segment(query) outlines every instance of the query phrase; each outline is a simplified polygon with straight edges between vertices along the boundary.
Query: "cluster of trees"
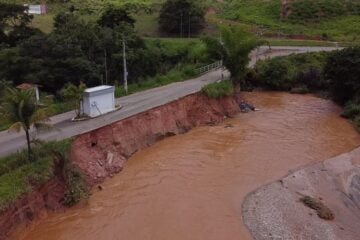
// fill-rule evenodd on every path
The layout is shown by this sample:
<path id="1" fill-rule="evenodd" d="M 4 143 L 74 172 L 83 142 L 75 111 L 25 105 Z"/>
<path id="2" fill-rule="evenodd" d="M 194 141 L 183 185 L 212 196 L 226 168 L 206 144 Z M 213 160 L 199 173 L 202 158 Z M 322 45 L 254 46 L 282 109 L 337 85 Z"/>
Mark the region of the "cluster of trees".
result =
<path id="1" fill-rule="evenodd" d="M 0 53 L 0 79 L 11 82 L 15 85 L 24 82 L 36 83 L 42 85 L 45 91 L 55 93 L 67 83 L 72 83 L 76 85 L 83 81 L 89 86 L 112 82 L 119 79 L 122 74 L 123 40 L 127 46 L 129 66 L 131 66 L 129 74 L 135 79 L 142 76 L 155 74 L 158 62 L 152 62 L 155 53 L 146 47 L 144 42 L 134 31 L 134 21 L 126 10 L 109 7 L 96 22 L 86 22 L 80 19 L 75 13 L 69 12 L 59 13 L 54 20 L 54 31 L 47 35 L 35 30 L 31 35 L 22 38 L 17 41 L 10 41 L 3 44 Z M 2 28 L 3 34 L 10 38 L 12 32 L 16 29 L 9 32 L 6 28 Z M 17 19 L 23 16 L 18 13 L 12 18 Z M 27 27 L 27 21 L 23 21 L 22 26 Z M 8 22 L 9 18 L 5 16 L 4 21 Z"/>
<path id="2" fill-rule="evenodd" d="M 186 0 L 167 0 L 162 7 L 160 11 L 159 20 L 159 25 L 162 32 L 167 34 L 172 35 L 183 37 L 190 37 L 199 33 L 199 31 L 203 29 L 205 25 L 205 10 L 200 1 Z"/>
<path id="3" fill-rule="evenodd" d="M 187 53 L 183 52 L 170 53 L 165 51 L 160 42 L 148 44 L 138 36 L 134 28 L 135 21 L 127 8 L 118 8 L 110 5 L 104 10 L 97 21 L 83 21 L 75 11 L 61 12 L 54 18 L 54 29 L 52 33 L 45 34 L 28 26 L 32 18 L 24 13 L 24 7 L 13 4 L 1 4 L 0 9 L 0 34 L 1 38 L 0 53 L 0 81 L 15 85 L 25 82 L 40 84 L 44 91 L 55 94 L 67 84 L 71 83 L 78 86 L 81 80 L 89 87 L 94 85 L 119 83 L 123 82 L 123 44 L 125 40 L 128 66 L 129 82 L 135 82 L 143 78 L 166 72 L 178 64 Z"/>
<path id="4" fill-rule="evenodd" d="M 25 39 L 39 32 L 38 30 L 28 27 L 28 24 L 32 21 L 32 16 L 25 13 L 26 7 L 22 6 L 23 5 L 0 3 L 0 49 L 6 46 L 16 46 L 20 42 Z"/>

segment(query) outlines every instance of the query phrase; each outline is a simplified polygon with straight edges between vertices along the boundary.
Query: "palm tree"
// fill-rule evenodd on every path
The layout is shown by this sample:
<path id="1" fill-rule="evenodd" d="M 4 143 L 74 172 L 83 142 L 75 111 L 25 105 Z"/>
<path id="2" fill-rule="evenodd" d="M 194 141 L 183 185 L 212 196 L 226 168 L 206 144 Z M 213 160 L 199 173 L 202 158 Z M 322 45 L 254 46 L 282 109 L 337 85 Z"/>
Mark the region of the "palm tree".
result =
<path id="1" fill-rule="evenodd" d="M 7 88 L 5 91 L 5 95 L 2 102 L 1 111 L 4 115 L 9 121 L 13 125 L 8 129 L 14 131 L 19 132 L 23 129 L 26 135 L 28 155 L 28 160 L 30 161 L 32 153 L 31 148 L 30 130 L 33 126 L 36 130 L 38 129 L 42 129 L 51 127 L 44 122 L 48 121 L 48 115 L 45 108 L 40 109 L 37 104 L 35 98 L 35 94 L 33 90 L 21 90 L 14 88 Z"/>
<path id="2" fill-rule="evenodd" d="M 213 38 L 206 37 L 203 40 L 207 45 L 211 55 L 216 56 L 218 58 L 222 57 L 224 66 L 228 69 L 231 75 L 231 79 L 234 86 L 237 90 L 240 86 L 240 82 L 244 80 L 246 72 L 247 67 L 250 61 L 249 55 L 252 50 L 264 43 L 264 41 L 259 40 L 256 36 L 245 29 L 241 27 L 223 27 L 221 30 L 221 36 L 220 40 Z"/>

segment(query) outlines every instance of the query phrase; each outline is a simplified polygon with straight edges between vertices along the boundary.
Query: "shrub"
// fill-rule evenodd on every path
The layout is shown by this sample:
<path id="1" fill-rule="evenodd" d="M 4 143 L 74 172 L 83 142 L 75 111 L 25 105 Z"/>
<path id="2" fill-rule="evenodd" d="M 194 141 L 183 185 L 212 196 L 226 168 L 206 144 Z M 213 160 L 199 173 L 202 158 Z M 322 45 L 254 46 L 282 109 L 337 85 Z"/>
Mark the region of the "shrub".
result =
<path id="1" fill-rule="evenodd" d="M 257 86 L 271 89 L 272 90 L 281 90 L 286 91 L 292 89 L 307 89 L 308 91 L 315 92 L 326 90 L 328 89 L 328 83 L 322 74 L 323 68 L 325 64 L 328 53 L 308 53 L 304 54 L 292 55 L 284 57 L 279 57 L 258 62 L 255 68 L 255 75 L 253 83 Z"/>
<path id="2" fill-rule="evenodd" d="M 214 98 L 216 99 L 224 97 L 233 95 L 234 94 L 234 90 L 233 86 L 231 82 L 227 80 L 226 80 L 216 83 L 209 84 L 203 87 L 202 90 L 203 93 L 210 98 Z"/>
<path id="3" fill-rule="evenodd" d="M 263 86 L 272 90 L 290 90 L 290 89 L 294 83 L 294 70 L 290 61 L 286 58 L 279 57 L 266 61 L 262 61 L 257 64 L 256 68 L 258 83 Z"/>
<path id="4" fill-rule="evenodd" d="M 345 107 L 343 113 L 340 115 L 343 117 L 351 119 L 355 118 L 356 116 L 360 116 L 360 104 L 358 103 L 353 102 L 349 102 Z"/>
<path id="5" fill-rule="evenodd" d="M 89 194 L 85 181 L 81 172 L 72 165 L 68 163 L 65 167 L 64 172 L 66 183 L 67 188 L 65 193 L 65 197 L 64 204 L 69 207 L 76 205 L 79 202 L 83 199 L 87 199 L 89 196 Z"/>
<path id="6" fill-rule="evenodd" d="M 325 78 L 329 81 L 331 94 L 334 100 L 338 103 L 344 105 L 349 101 L 359 96 L 360 90 L 360 83 L 359 79 L 360 73 L 360 47 L 352 47 L 354 48 L 349 48 L 338 51 L 331 54 L 327 61 L 325 66 L 324 73 Z"/>

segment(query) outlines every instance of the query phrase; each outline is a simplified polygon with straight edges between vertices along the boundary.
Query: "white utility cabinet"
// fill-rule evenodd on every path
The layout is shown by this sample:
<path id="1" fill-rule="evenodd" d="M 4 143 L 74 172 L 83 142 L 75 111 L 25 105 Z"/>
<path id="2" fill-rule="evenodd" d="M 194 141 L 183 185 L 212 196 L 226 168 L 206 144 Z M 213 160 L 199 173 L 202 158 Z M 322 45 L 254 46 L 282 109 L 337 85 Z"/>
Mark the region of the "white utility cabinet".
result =
<path id="1" fill-rule="evenodd" d="M 96 117 L 100 115 L 102 115 L 115 110 L 115 88 L 114 86 L 110 86 L 102 85 L 103 86 L 92 87 L 94 88 L 89 88 L 84 91 L 82 105 L 82 110 L 84 114 L 90 117 Z"/>

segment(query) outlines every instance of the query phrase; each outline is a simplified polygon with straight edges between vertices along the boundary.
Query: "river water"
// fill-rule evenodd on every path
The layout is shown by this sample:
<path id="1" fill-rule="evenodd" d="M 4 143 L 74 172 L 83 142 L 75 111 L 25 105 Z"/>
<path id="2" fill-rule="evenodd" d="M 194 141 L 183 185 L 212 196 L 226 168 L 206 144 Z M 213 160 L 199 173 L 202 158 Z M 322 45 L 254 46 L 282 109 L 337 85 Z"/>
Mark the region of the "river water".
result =
<path id="1" fill-rule="evenodd" d="M 360 144 L 360 137 L 349 122 L 339 117 L 340 108 L 329 101 L 306 95 L 292 95 L 284 93 L 258 92 L 244 94 L 245 99 L 259 107 L 260 111 L 239 115 L 218 126 L 197 128 L 184 135 L 175 136 L 164 140 L 147 149 L 136 154 L 128 161 L 123 172 L 104 183 L 102 192 L 96 188 L 87 205 L 68 210 L 64 213 L 52 214 L 25 232 L 17 235 L 13 239 L 40 240 L 109 240 L 115 239 L 138 240 L 212 240 L 252 239 L 242 221 L 242 202 L 245 196 L 263 185 L 279 179 L 293 170 L 308 164 L 314 163 L 351 150 Z"/>

